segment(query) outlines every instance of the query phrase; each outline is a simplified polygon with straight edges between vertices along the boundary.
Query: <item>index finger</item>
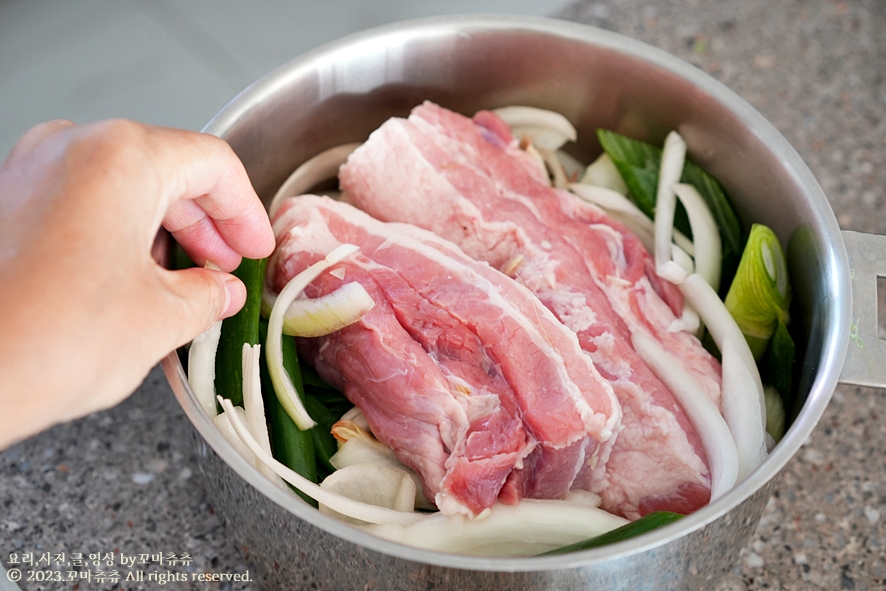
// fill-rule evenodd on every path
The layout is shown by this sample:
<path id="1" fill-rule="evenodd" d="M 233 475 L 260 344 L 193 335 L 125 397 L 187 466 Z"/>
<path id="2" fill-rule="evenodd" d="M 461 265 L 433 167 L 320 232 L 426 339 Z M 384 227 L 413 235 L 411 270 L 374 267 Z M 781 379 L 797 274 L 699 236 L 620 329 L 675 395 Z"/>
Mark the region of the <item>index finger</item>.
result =
<path id="1" fill-rule="evenodd" d="M 274 247 L 274 237 L 266 211 L 253 188 L 243 165 L 225 141 L 207 134 L 162 128 L 151 128 L 152 142 L 158 162 L 167 202 L 160 212 L 164 214 L 162 223 L 191 255 L 212 260 L 221 266 L 233 256 L 260 258 L 270 255 Z"/>

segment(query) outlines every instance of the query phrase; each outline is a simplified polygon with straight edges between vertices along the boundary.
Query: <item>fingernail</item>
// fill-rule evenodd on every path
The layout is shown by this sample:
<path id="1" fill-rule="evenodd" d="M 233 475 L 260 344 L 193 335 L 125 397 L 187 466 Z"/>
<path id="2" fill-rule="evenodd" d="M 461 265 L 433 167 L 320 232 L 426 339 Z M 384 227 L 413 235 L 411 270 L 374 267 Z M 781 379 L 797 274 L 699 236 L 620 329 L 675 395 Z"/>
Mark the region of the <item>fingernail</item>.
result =
<path id="1" fill-rule="evenodd" d="M 225 280 L 226 304 L 223 312 L 220 318 L 222 319 L 230 317 L 237 313 L 243 306 L 246 300 L 246 290 L 245 286 L 238 278 L 229 275 Z"/>

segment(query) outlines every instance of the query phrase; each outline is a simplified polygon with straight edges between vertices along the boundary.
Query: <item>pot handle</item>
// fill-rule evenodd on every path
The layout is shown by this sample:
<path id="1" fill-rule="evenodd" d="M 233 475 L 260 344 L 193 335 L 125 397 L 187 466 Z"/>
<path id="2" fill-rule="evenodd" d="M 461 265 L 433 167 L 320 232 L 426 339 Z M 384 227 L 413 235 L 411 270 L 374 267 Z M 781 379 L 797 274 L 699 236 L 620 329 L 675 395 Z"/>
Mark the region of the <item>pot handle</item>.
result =
<path id="1" fill-rule="evenodd" d="M 839 382 L 847 384 L 882 388 L 886 386 L 886 340 L 880 339 L 878 332 L 878 304 L 877 281 L 878 277 L 886 277 L 886 236 L 848 231 L 842 233 L 849 261 L 852 298 L 852 313 L 850 331 L 850 343 L 842 373 Z"/>

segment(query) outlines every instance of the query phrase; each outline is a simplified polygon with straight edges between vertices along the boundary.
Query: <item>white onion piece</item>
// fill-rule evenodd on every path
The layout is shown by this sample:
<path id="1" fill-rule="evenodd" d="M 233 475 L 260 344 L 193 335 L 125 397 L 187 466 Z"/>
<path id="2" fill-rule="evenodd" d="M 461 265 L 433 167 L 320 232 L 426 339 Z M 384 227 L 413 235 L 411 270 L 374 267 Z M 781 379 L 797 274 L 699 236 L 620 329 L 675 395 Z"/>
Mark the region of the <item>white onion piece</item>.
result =
<path id="1" fill-rule="evenodd" d="M 603 534 L 630 522 L 624 519 L 583 503 L 576 503 L 560 500 L 521 499 L 516 505 L 506 505 L 498 502 L 472 520 L 460 514 L 448 516 L 435 514 L 416 524 L 403 527 L 365 527 L 366 531 L 402 544 L 437 551 L 488 556 L 521 556 L 534 555 Z"/>
<path id="2" fill-rule="evenodd" d="M 733 435 L 739 455 L 739 479 L 757 466 L 762 459 L 759 454 L 764 439 L 765 419 L 765 406 L 763 388 L 759 372 L 747 342 L 734 320 L 717 294 L 704 278 L 696 273 L 687 277 L 680 286 L 685 298 L 698 313 L 721 352 L 723 373 L 722 385 L 722 405 L 724 417 Z"/>
<path id="3" fill-rule="evenodd" d="M 673 243 L 671 245 L 671 255 L 672 261 L 681 267 L 685 271 L 687 275 L 695 272 L 695 264 L 693 258 L 677 245 Z"/>
<path id="4" fill-rule="evenodd" d="M 358 321 L 370 310 L 374 307 L 375 302 L 362 285 L 357 282 L 349 282 L 329 294 L 316 298 L 298 298 L 293 301 L 285 312 L 283 324 L 284 334 L 302 337 L 316 337 L 330 334 Z"/>
<path id="5" fill-rule="evenodd" d="M 259 366 L 261 346 L 244 343 L 242 350 L 243 401 L 246 423 L 252 435 L 267 454 L 272 453 L 262 397 Z M 278 482 L 276 474 L 256 458 L 253 458 L 254 465 L 261 473 L 274 482 Z"/>
<path id="6" fill-rule="evenodd" d="M 547 169 L 550 173 L 552 178 L 552 183 L 555 188 L 564 189 L 568 188 L 569 182 L 564 167 L 553 151 L 544 150 L 540 150 L 542 157 Z"/>
<path id="7" fill-rule="evenodd" d="M 579 179 L 586 169 L 586 166 L 576 158 L 562 150 L 558 150 L 554 153 L 564 170 L 568 179 L 575 180 Z"/>
<path id="8" fill-rule="evenodd" d="M 726 422 L 715 405 L 704 393 L 695 380 L 683 367 L 674 356 L 668 353 L 656 340 L 637 330 L 632 336 L 633 347 L 655 374 L 665 384 L 675 397 L 698 434 L 707 456 L 711 474 L 711 501 L 715 500 L 730 490 L 735 484 L 739 469 L 739 460 L 735 440 Z"/>
<path id="9" fill-rule="evenodd" d="M 530 137 L 535 145 L 546 150 L 555 151 L 568 141 L 577 141 L 577 132 L 574 126 L 562 114 L 552 111 L 533 107 L 521 106 L 507 106 L 493 111 L 510 126 L 515 136 L 519 138 L 523 135 Z"/>
<path id="10" fill-rule="evenodd" d="M 607 188 L 617 192 L 623 196 L 627 196 L 629 192 L 628 188 L 620 173 L 611 158 L 605 152 L 586 168 L 579 182 L 585 184 Z"/>
<path id="11" fill-rule="evenodd" d="M 716 223 L 710 210 L 697 190 L 691 185 L 676 183 L 673 187 L 674 192 L 683 204 L 687 212 L 695 246 L 695 269 L 715 290 L 719 288 L 722 259 L 722 248 L 720 235 Z"/>
<path id="12" fill-rule="evenodd" d="M 371 464 L 402 471 L 412 479 L 415 485 L 413 506 L 425 509 L 435 509 L 434 505 L 427 501 L 423 493 L 423 485 L 420 478 L 416 473 L 401 462 L 390 448 L 376 440 L 359 437 L 354 437 L 340 444 L 339 449 L 330 459 L 330 463 L 338 470 L 351 466 L 361 464 Z"/>
<path id="13" fill-rule="evenodd" d="M 700 338 L 702 326 L 700 319 L 696 311 L 688 303 L 684 301 L 683 311 L 680 317 L 671 322 L 667 330 L 669 332 L 685 332 L 693 334 Z"/>
<path id="14" fill-rule="evenodd" d="M 664 269 L 667 262 L 671 260 L 671 252 L 670 245 L 672 241 L 676 198 L 672 186 L 680 181 L 687 148 L 684 140 L 677 132 L 673 131 L 666 137 L 662 154 L 656 195 L 655 216 L 655 248 L 654 255 L 657 273 L 664 278 L 663 272 L 668 273 Z"/>
<path id="15" fill-rule="evenodd" d="M 530 142 L 525 145 L 523 149 L 532 159 L 535 164 L 538 168 L 541 174 L 538 180 L 542 180 L 549 186 L 552 184 L 549 176 L 547 167 L 544 158 L 537 148 Z"/>
<path id="16" fill-rule="evenodd" d="M 188 381 L 199 404 L 210 418 L 214 418 L 218 414 L 215 402 L 215 363 L 221 330 L 222 320 L 219 320 L 192 340 L 189 350 L 188 371 Z M 204 268 L 215 270 L 221 270 L 218 266 L 210 261 L 206 261 Z"/>
<path id="17" fill-rule="evenodd" d="M 672 260 L 667 260 L 664 264 L 656 267 L 656 274 L 660 277 L 676 285 L 678 285 L 682 283 L 688 275 L 686 270 L 679 264 Z"/>
<path id="18" fill-rule="evenodd" d="M 316 424 L 306 411 L 290 378 L 283 365 L 282 350 L 282 331 L 285 312 L 294 299 L 304 290 L 307 285 L 327 269 L 341 260 L 359 250 L 357 246 L 349 244 L 343 244 L 333 250 L 322 260 L 315 263 L 294 277 L 278 295 L 270 314 L 266 350 L 269 373 L 277 396 L 287 413 L 301 430 L 309 429 Z"/>
<path id="19" fill-rule="evenodd" d="M 337 146 L 326 150 L 314 156 L 299 166 L 281 186 L 275 195 L 269 207 L 269 214 L 272 218 L 279 207 L 286 198 L 303 194 L 319 183 L 337 177 L 339 167 L 343 164 L 354 150 L 362 144 L 358 143 L 351 143 Z"/>
<path id="20" fill-rule="evenodd" d="M 605 210 L 607 214 L 624 224 L 636 234 L 650 253 L 654 251 L 654 223 L 637 206 L 626 197 L 614 190 L 605 187 L 580 183 L 571 183 L 568 188 L 574 193 L 583 199 L 600 207 Z M 678 230 L 674 229 L 673 236 L 674 243 L 690 256 L 694 255 L 694 243 Z"/>
<path id="21" fill-rule="evenodd" d="M 214 423 L 225 439 L 234 447 L 236 451 L 250 463 L 255 465 L 256 461 L 256 457 L 245 443 L 241 439 L 234 430 L 227 411 L 223 411 L 214 418 Z M 247 421 L 244 409 L 241 407 L 232 407 L 232 412 L 237 413 L 241 421 L 246 423 Z M 215 403 L 215 398 L 212 402 Z"/>
<path id="22" fill-rule="evenodd" d="M 363 411 L 358 406 L 354 406 L 342 415 L 339 420 L 342 421 L 349 421 L 354 423 L 368 432 L 371 433 L 371 429 Z"/>
<path id="23" fill-rule="evenodd" d="M 323 480 L 320 485 L 322 489 L 360 502 L 401 512 L 410 512 L 414 510 L 415 483 L 404 471 L 384 466 L 369 463 L 351 465 L 337 470 Z M 320 503 L 319 512 L 334 517 L 346 523 L 357 525 L 365 525 L 364 521 L 345 516 Z"/>
<path id="24" fill-rule="evenodd" d="M 290 469 L 262 450 L 242 421 L 233 411 L 234 407 L 230 400 L 217 397 L 224 411 L 228 412 L 231 425 L 242 441 L 254 455 L 268 466 L 278 475 L 306 495 L 333 510 L 349 517 L 369 523 L 407 525 L 426 519 L 426 515 L 418 513 L 395 511 L 359 502 L 326 490 Z"/>
<path id="25" fill-rule="evenodd" d="M 220 337 L 222 321 L 217 321 L 208 329 L 193 339 L 188 354 L 188 382 L 199 404 L 210 418 L 216 417 L 217 411 L 215 400 L 215 360 Z"/>
<path id="26" fill-rule="evenodd" d="M 731 340 L 720 345 L 722 357 L 723 393 L 722 405 L 724 417 L 729 425 L 735 439 L 739 456 L 739 479 L 743 479 L 765 460 L 767 453 L 765 434 L 765 400 L 761 406 L 753 392 L 757 385 L 754 381 L 754 377 L 748 370 L 734 344 Z"/>

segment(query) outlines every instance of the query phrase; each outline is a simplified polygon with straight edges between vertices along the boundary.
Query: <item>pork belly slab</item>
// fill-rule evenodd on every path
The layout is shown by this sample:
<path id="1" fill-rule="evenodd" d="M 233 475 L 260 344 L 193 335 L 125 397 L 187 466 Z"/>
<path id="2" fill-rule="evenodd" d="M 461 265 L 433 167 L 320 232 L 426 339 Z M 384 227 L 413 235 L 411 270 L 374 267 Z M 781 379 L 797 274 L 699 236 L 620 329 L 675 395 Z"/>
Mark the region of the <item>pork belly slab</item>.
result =
<path id="1" fill-rule="evenodd" d="M 518 145 L 505 124 L 491 112 L 479 112 L 472 120 L 428 102 L 414 109 L 408 119 L 391 119 L 374 132 L 340 170 L 341 185 L 355 205 L 378 219 L 416 224 L 458 244 L 469 256 L 489 263 L 524 284 L 567 326 L 572 329 L 601 374 L 610 381 L 624 410 L 623 424 L 602 477 L 589 467 L 573 485 L 602 495 L 605 509 L 633 518 L 662 508 L 686 514 L 710 501 L 710 473 L 700 439 L 672 394 L 632 349 L 631 333 L 642 330 L 655 338 L 682 363 L 714 403 L 720 404 L 720 367 L 692 335 L 667 329 L 683 309 L 680 291 L 655 275 L 651 258 L 636 237 L 596 207 L 583 202 L 570 193 L 551 188 L 532 159 Z"/>
<path id="2" fill-rule="evenodd" d="M 376 304 L 359 322 L 325 337 L 300 341 L 300 350 L 324 377 L 364 411 L 374 434 L 422 477 L 425 493 L 445 513 L 479 514 L 497 499 L 512 503 L 522 498 L 560 498 L 570 490 L 577 478 L 601 478 L 602 470 L 587 472 L 588 464 L 605 465 L 622 413 L 611 387 L 582 352 L 574 333 L 565 328 L 528 290 L 486 264 L 472 260 L 451 243 L 415 226 L 382 223 L 350 206 L 324 197 L 302 196 L 286 201 L 273 220 L 279 246 L 269 265 L 270 286 L 277 292 L 295 275 L 339 245 L 350 242 L 361 249 L 313 282 L 306 292 L 307 297 L 322 296 L 353 280 L 362 284 Z"/>

